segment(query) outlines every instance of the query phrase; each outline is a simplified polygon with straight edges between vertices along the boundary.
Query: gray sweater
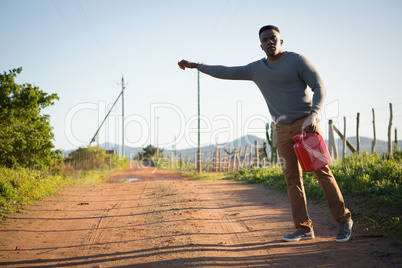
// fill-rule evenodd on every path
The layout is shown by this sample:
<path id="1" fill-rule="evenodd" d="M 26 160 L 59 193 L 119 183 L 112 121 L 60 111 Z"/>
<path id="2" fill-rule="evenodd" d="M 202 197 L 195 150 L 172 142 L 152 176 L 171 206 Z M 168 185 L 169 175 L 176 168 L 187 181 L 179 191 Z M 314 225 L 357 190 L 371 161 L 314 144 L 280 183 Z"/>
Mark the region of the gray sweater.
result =
<path id="1" fill-rule="evenodd" d="M 276 123 L 290 123 L 304 116 L 308 115 L 310 111 L 314 111 L 318 113 L 322 106 L 326 95 L 325 87 L 318 72 L 307 58 L 296 53 L 286 51 L 280 60 L 273 62 L 263 59 L 256 61 L 244 66 L 233 67 L 219 66 L 215 66 L 203 64 L 198 64 L 198 70 L 204 73 L 218 78 L 236 80 L 250 80 L 256 83 L 265 99 L 272 117 Z M 312 101 L 308 94 L 307 85 L 314 92 Z"/>

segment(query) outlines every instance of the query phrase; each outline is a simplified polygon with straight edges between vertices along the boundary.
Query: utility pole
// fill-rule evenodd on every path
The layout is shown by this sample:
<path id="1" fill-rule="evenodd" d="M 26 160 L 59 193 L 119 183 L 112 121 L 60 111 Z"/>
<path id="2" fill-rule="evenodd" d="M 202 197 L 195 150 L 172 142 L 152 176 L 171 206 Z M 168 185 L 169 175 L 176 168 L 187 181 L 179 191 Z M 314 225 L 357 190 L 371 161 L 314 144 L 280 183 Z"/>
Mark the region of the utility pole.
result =
<path id="1" fill-rule="evenodd" d="M 122 100 L 122 157 L 125 158 L 125 144 L 124 140 L 125 136 L 124 129 L 124 91 L 125 87 L 124 82 L 124 78 L 122 74 L 122 94 L 121 92 Z"/>
<path id="2" fill-rule="evenodd" d="M 393 114 L 392 103 L 389 103 L 390 112 L 390 116 L 388 130 L 388 153 L 391 154 L 392 152 L 392 139 L 391 134 L 392 134 L 391 132 L 392 128 Z"/>
<path id="3" fill-rule="evenodd" d="M 101 124 L 98 128 L 95 134 L 91 140 L 89 144 L 90 145 L 98 139 L 98 145 L 99 143 L 99 139 L 98 135 L 99 131 L 105 122 L 111 112 L 119 99 L 123 94 L 125 86 L 124 85 L 124 80 L 122 77 L 122 81 L 123 89 L 120 93 L 112 106 L 109 110 L 107 114 Z M 122 113 L 123 119 L 123 149 L 124 147 L 124 98 L 122 98 L 123 106 L 123 115 Z M 124 148 L 123 150 L 123 154 L 125 154 L 124 152 Z"/>
<path id="4" fill-rule="evenodd" d="M 198 173 L 201 173 L 201 163 L 202 165 L 201 156 L 200 138 L 200 75 L 199 70 L 197 70 L 198 78 L 198 144 L 197 161 L 197 169 Z"/>
<path id="5" fill-rule="evenodd" d="M 174 153 L 175 159 L 177 154 L 176 151 L 176 136 L 174 136 L 174 143 L 173 150 L 174 148 Z"/>

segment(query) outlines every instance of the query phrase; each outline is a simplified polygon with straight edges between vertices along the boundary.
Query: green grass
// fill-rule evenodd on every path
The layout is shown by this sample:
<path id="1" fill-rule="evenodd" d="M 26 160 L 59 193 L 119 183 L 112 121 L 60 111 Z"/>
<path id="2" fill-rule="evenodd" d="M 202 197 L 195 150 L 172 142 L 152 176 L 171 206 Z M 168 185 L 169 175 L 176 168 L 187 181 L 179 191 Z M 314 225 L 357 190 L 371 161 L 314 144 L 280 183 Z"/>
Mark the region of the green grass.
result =
<path id="1" fill-rule="evenodd" d="M 42 171 L 32 170 L 25 168 L 7 169 L 9 168 L 0 168 L 0 219 L 4 217 L 7 214 L 19 212 L 22 206 L 29 204 L 36 200 L 42 199 L 56 192 L 61 186 L 65 185 L 72 184 L 72 180 L 61 175 L 53 175 Z"/>
<path id="2" fill-rule="evenodd" d="M 227 172 L 210 172 L 204 171 L 200 173 L 197 172 L 195 163 L 193 163 L 182 161 L 181 165 L 182 169 L 180 169 L 180 160 L 173 159 L 173 161 L 169 158 L 160 159 L 154 158 L 153 160 L 158 169 L 159 168 L 164 169 L 179 173 L 183 176 L 191 178 L 197 180 L 218 180 L 223 179 L 227 176 Z"/>
<path id="3" fill-rule="evenodd" d="M 85 171 L 78 171 L 66 170 L 62 168 L 56 169 L 51 172 L 45 171 L 32 170 L 27 168 L 17 168 L 13 169 L 5 168 L 0 168 L 0 220 L 6 217 L 8 214 L 20 212 L 23 206 L 31 204 L 36 201 L 47 197 L 55 193 L 61 188 L 66 185 L 77 184 L 96 184 L 103 183 L 108 175 L 114 172 L 125 169 L 128 165 L 128 160 L 126 163 L 122 164 L 114 169 L 104 169 Z"/>
<path id="4" fill-rule="evenodd" d="M 381 155 L 364 153 L 360 155 L 355 154 L 342 160 L 335 161 L 330 167 L 344 196 L 347 207 L 351 210 L 353 217 L 356 221 L 364 224 L 367 230 L 374 230 L 386 234 L 392 235 L 394 244 L 398 245 L 402 245 L 402 224 L 401 220 L 402 212 L 402 152 L 397 150 L 391 155 L 387 154 Z M 286 192 L 287 188 L 281 168 L 278 166 L 265 169 L 254 169 L 242 170 L 236 173 L 230 173 L 225 177 L 229 179 L 244 181 L 250 183 L 261 183 L 267 186 Z M 303 175 L 305 189 L 307 197 L 322 200 L 326 199 L 319 184 L 311 172 Z"/>
<path id="5" fill-rule="evenodd" d="M 74 172 L 68 176 L 73 182 L 75 184 L 100 184 L 105 182 L 105 180 L 108 176 L 109 175 L 124 169 L 126 169 L 122 167 L 121 167 L 116 168 L 111 170 L 107 169 L 92 170 L 86 171 L 81 171 L 79 170 Z"/>
<path id="6" fill-rule="evenodd" d="M 104 182 L 104 177 L 101 173 L 105 172 L 103 171 L 92 171 L 94 170 L 86 171 L 82 171 L 80 170 L 75 172 L 68 176 L 73 182 L 75 184 L 100 184 Z"/>
<path id="7" fill-rule="evenodd" d="M 223 172 L 203 172 L 199 173 L 195 170 L 191 170 L 183 173 L 183 176 L 189 177 L 195 180 L 219 180 L 224 179 L 227 177 L 227 173 Z"/>

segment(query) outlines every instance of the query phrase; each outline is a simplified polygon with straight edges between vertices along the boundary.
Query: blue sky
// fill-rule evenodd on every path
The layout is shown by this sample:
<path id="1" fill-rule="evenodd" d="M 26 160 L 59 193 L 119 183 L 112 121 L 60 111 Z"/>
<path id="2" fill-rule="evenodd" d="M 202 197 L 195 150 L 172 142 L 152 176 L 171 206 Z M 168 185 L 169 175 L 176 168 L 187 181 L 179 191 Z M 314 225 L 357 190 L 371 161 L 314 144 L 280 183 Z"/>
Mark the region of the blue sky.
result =
<path id="1" fill-rule="evenodd" d="M 121 91 L 122 74 L 127 84 L 125 91 L 125 142 L 127 146 L 140 147 L 158 143 L 160 147 L 169 148 L 174 144 L 179 148 L 195 147 L 197 143 L 196 125 L 197 105 L 197 72 L 193 70 L 182 71 L 177 66 L 177 61 L 183 59 L 210 64 L 243 65 L 266 56 L 259 46 L 258 31 L 260 27 L 269 24 L 277 25 L 281 30 L 284 50 L 300 53 L 309 58 L 320 72 L 328 93 L 324 107 L 320 115 L 325 129 L 329 118 L 343 131 L 343 116 L 347 118 L 347 136 L 355 136 L 356 114 L 360 112 L 361 136 L 372 137 L 371 108 L 375 108 L 378 139 L 386 140 L 389 115 L 389 102 L 394 104 L 394 125 L 402 129 L 402 29 L 402 1 L 255 1 L 251 0 L 179 1 L 148 1 L 38 0 L 34 1 L 0 0 L 0 22 L 2 26 L 2 40 L 0 44 L 0 72 L 23 66 L 23 71 L 17 78 L 18 83 L 30 83 L 49 93 L 57 93 L 61 100 L 43 112 L 50 114 L 55 136 L 55 147 L 66 150 L 88 145 L 103 118 Z M 252 82 L 220 80 L 201 74 L 202 144 L 221 143 L 249 134 L 264 137 L 264 127 L 271 119 L 261 93 Z M 99 143 L 121 143 L 121 105 L 119 101 L 104 128 L 100 130 Z"/>

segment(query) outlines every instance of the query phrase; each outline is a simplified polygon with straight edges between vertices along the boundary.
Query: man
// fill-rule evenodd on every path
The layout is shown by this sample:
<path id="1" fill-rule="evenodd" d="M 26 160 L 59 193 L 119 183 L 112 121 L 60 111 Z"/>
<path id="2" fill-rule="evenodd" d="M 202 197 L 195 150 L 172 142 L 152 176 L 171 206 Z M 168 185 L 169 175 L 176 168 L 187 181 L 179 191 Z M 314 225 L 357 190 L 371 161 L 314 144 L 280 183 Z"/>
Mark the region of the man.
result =
<path id="1" fill-rule="evenodd" d="M 277 148 L 288 189 L 288 194 L 296 231 L 289 235 L 283 236 L 282 241 L 295 241 L 311 239 L 315 238 L 312 223 L 308 215 L 301 168 L 293 148 L 294 142 L 292 137 L 305 131 L 312 134 L 316 132 L 322 134 L 318 114 L 324 102 L 326 92 L 322 81 L 317 71 L 308 59 L 301 55 L 291 52 L 283 51 L 282 47 L 283 43 L 278 26 L 266 25 L 259 30 L 260 46 L 268 57 L 243 66 L 234 67 L 218 66 L 212 66 L 204 64 L 199 64 L 185 60 L 178 62 L 179 67 L 184 70 L 188 68 L 195 68 L 204 73 L 221 79 L 250 80 L 256 83 L 264 97 L 272 117 L 276 124 L 275 130 L 277 134 Z M 333 218 L 339 225 L 336 241 L 341 242 L 348 241 L 351 236 L 353 223 L 350 211 L 345 207 L 343 198 L 335 179 L 327 166 L 313 172 L 322 188 L 327 200 L 328 206 Z M 313 91 L 313 99 L 309 98 L 307 86 Z"/>

